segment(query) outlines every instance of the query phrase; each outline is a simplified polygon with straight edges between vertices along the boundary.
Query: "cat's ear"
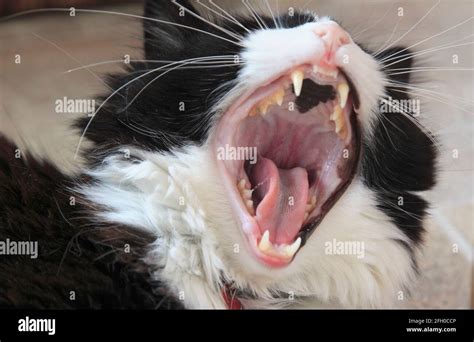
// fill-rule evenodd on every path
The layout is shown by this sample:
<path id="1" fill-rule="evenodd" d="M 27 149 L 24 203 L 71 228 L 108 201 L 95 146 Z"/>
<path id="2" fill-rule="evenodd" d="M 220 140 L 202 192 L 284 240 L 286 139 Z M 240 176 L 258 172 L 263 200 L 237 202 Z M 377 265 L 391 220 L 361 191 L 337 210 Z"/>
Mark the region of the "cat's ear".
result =
<path id="1" fill-rule="evenodd" d="M 409 83 L 410 79 L 410 72 L 412 68 L 413 64 L 412 52 L 408 49 L 404 47 L 394 47 L 383 51 L 377 58 L 382 61 L 383 70 L 387 75 L 388 78 L 394 81 L 405 83 Z M 387 59 L 384 61 L 382 60 Z"/>
<path id="2" fill-rule="evenodd" d="M 194 16 L 193 13 L 198 15 L 196 9 L 192 6 L 190 1 L 184 0 L 178 0 L 174 1 L 168 0 L 147 0 L 145 5 L 144 22 L 145 57 L 148 59 L 155 59 L 169 52 L 177 52 L 185 46 L 186 40 L 189 40 L 199 30 L 203 30 L 203 22 Z"/>

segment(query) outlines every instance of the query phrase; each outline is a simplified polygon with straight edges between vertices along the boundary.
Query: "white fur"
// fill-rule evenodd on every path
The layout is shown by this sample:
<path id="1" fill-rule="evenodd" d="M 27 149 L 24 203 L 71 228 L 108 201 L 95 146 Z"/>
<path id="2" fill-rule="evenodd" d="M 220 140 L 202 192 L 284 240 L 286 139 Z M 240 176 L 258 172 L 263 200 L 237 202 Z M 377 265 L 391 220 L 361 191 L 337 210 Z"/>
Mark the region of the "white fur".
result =
<path id="1" fill-rule="evenodd" d="M 373 307 L 387 305 L 395 299 L 398 292 L 412 280 L 413 274 L 410 257 L 403 246 L 396 240 L 407 241 L 406 236 L 390 223 L 387 217 L 376 209 L 371 193 L 359 181 L 355 181 L 337 203 L 289 267 L 277 270 L 267 268 L 258 263 L 245 247 L 245 243 L 234 220 L 210 150 L 205 147 L 190 147 L 173 155 L 164 155 L 131 149 L 133 155 L 145 161 L 132 164 L 119 153 L 108 158 L 101 167 L 90 174 L 100 180 L 102 184 L 80 190 L 88 199 L 107 208 L 101 215 L 101 219 L 126 224 L 154 233 L 157 237 L 156 249 L 148 257 L 148 262 L 163 268 L 155 276 L 161 280 L 165 280 L 177 296 L 184 296 L 185 306 L 195 308 L 224 308 L 220 290 L 222 280 L 232 281 L 241 288 L 253 290 L 261 299 L 254 302 L 250 300 L 245 301 L 247 308 L 272 303 L 278 306 L 289 306 L 328 303 L 353 307 Z M 334 238 L 340 241 L 365 241 L 365 257 L 361 259 L 347 255 L 325 255 L 324 243 Z M 307 303 L 286 299 L 270 300 L 275 291 L 288 293 L 298 297 L 306 297 Z M 238 253 L 234 252 L 237 243 L 239 247 Z"/>
<path id="2" fill-rule="evenodd" d="M 260 264 L 248 250 L 240 228 L 235 221 L 210 148 L 206 145 L 199 147 L 191 146 L 171 154 L 153 153 L 128 147 L 132 155 L 143 161 L 137 163 L 123 157 L 123 151 L 117 151 L 105 160 L 101 166 L 89 173 L 101 183 L 78 190 L 89 200 L 107 208 L 99 216 L 104 220 L 129 225 L 155 234 L 157 238 L 154 250 L 147 257 L 148 262 L 160 267 L 155 277 L 166 282 L 177 297 L 183 299 L 185 306 L 191 308 L 225 308 L 221 293 L 222 282 L 232 283 L 240 289 L 253 294 L 255 298 L 241 299 L 246 307 L 323 307 L 334 306 L 357 307 L 377 307 L 390 305 L 412 280 L 414 274 L 410 256 L 400 242 L 408 240 L 376 206 L 371 192 L 363 185 L 358 175 L 290 265 L 282 269 L 271 269 Z M 222 109 L 229 105 L 239 93 L 256 86 L 271 75 L 294 66 L 319 53 L 321 46 L 310 31 L 318 23 L 310 23 L 292 30 L 265 30 L 251 35 L 245 43 L 246 49 L 242 56 L 246 64 L 237 82 L 236 90 L 221 102 Z M 347 46 L 352 59 L 345 69 L 359 90 L 361 105 L 359 116 L 364 134 L 369 134 L 372 110 L 383 93 L 384 82 L 376 62 L 355 46 Z M 339 241 L 359 241 L 365 243 L 365 257 L 361 259 L 348 255 L 327 255 L 323 244 L 335 238 Z M 288 49 L 276 49 L 282 41 L 287 41 Z"/>

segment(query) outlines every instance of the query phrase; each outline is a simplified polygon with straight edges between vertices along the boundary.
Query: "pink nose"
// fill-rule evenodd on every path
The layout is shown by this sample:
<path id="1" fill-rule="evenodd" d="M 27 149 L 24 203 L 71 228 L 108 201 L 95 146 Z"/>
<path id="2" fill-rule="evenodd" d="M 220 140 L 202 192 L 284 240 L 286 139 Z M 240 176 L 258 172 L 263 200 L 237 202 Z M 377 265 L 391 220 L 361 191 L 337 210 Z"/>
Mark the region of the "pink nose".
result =
<path id="1" fill-rule="evenodd" d="M 314 29 L 314 33 L 323 40 L 326 50 L 326 55 L 325 53 L 326 61 L 324 61 L 330 65 L 334 65 L 334 58 L 335 54 L 340 47 L 344 45 L 349 44 L 351 41 L 349 34 L 336 23 L 334 22 L 319 24 L 318 27 Z"/>

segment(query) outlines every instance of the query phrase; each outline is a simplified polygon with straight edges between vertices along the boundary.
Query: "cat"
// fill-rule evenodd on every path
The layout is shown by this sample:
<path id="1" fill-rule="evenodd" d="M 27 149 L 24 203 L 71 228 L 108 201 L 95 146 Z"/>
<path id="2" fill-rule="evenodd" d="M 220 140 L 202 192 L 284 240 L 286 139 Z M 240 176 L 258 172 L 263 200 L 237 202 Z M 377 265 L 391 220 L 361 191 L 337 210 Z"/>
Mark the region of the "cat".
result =
<path id="1" fill-rule="evenodd" d="M 389 74 L 391 69 L 410 68 L 413 62 L 406 47 L 391 47 L 377 55 L 353 41 L 351 36 L 335 19 L 305 12 L 237 17 L 227 12 L 212 22 L 200 16 L 191 1 L 146 1 L 144 16 L 144 62 L 132 62 L 125 72 L 108 77 L 112 92 L 100 98 L 100 104 L 93 116 L 79 120 L 75 126 L 93 146 L 80 150 L 87 163 L 79 177 L 62 174 L 52 163 L 31 157 L 15 158 L 15 143 L 0 135 L 0 241 L 38 241 L 38 257 L 1 256 L 0 307 L 51 309 L 84 308 L 202 309 L 207 308 L 392 308 L 400 291 L 409 291 L 417 276 L 417 257 L 421 249 L 424 234 L 423 221 L 429 204 L 421 193 L 434 187 L 436 178 L 436 152 L 433 136 L 411 115 L 392 103 L 411 100 L 405 93 L 392 89 L 390 83 L 410 84 L 410 73 Z"/>

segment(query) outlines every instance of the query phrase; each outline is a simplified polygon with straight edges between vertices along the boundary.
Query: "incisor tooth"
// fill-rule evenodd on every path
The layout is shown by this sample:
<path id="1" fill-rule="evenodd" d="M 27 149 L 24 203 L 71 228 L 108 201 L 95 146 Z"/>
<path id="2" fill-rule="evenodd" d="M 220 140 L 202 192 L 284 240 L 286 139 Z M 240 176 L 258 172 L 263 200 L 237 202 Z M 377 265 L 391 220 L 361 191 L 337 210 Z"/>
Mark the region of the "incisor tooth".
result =
<path id="1" fill-rule="evenodd" d="M 300 96 L 302 88 L 303 83 L 304 75 L 303 71 L 299 70 L 295 70 L 297 71 L 292 72 L 291 77 L 293 84 L 295 93 L 297 97 Z"/>
<path id="2" fill-rule="evenodd" d="M 301 237 L 298 237 L 298 238 L 292 245 L 288 246 L 286 246 L 285 251 L 287 255 L 287 256 L 292 257 L 298 250 L 301 244 Z"/>
<path id="3" fill-rule="evenodd" d="M 269 239 L 270 235 L 269 231 L 267 230 L 266 230 L 263 235 L 258 246 L 259 249 L 263 252 L 269 251 L 272 247 L 272 245 Z"/>
<path id="4" fill-rule="evenodd" d="M 340 103 L 340 107 L 343 108 L 345 107 L 347 102 L 349 91 L 349 87 L 347 83 L 342 83 L 338 85 L 337 88 L 339 95 Z"/>

